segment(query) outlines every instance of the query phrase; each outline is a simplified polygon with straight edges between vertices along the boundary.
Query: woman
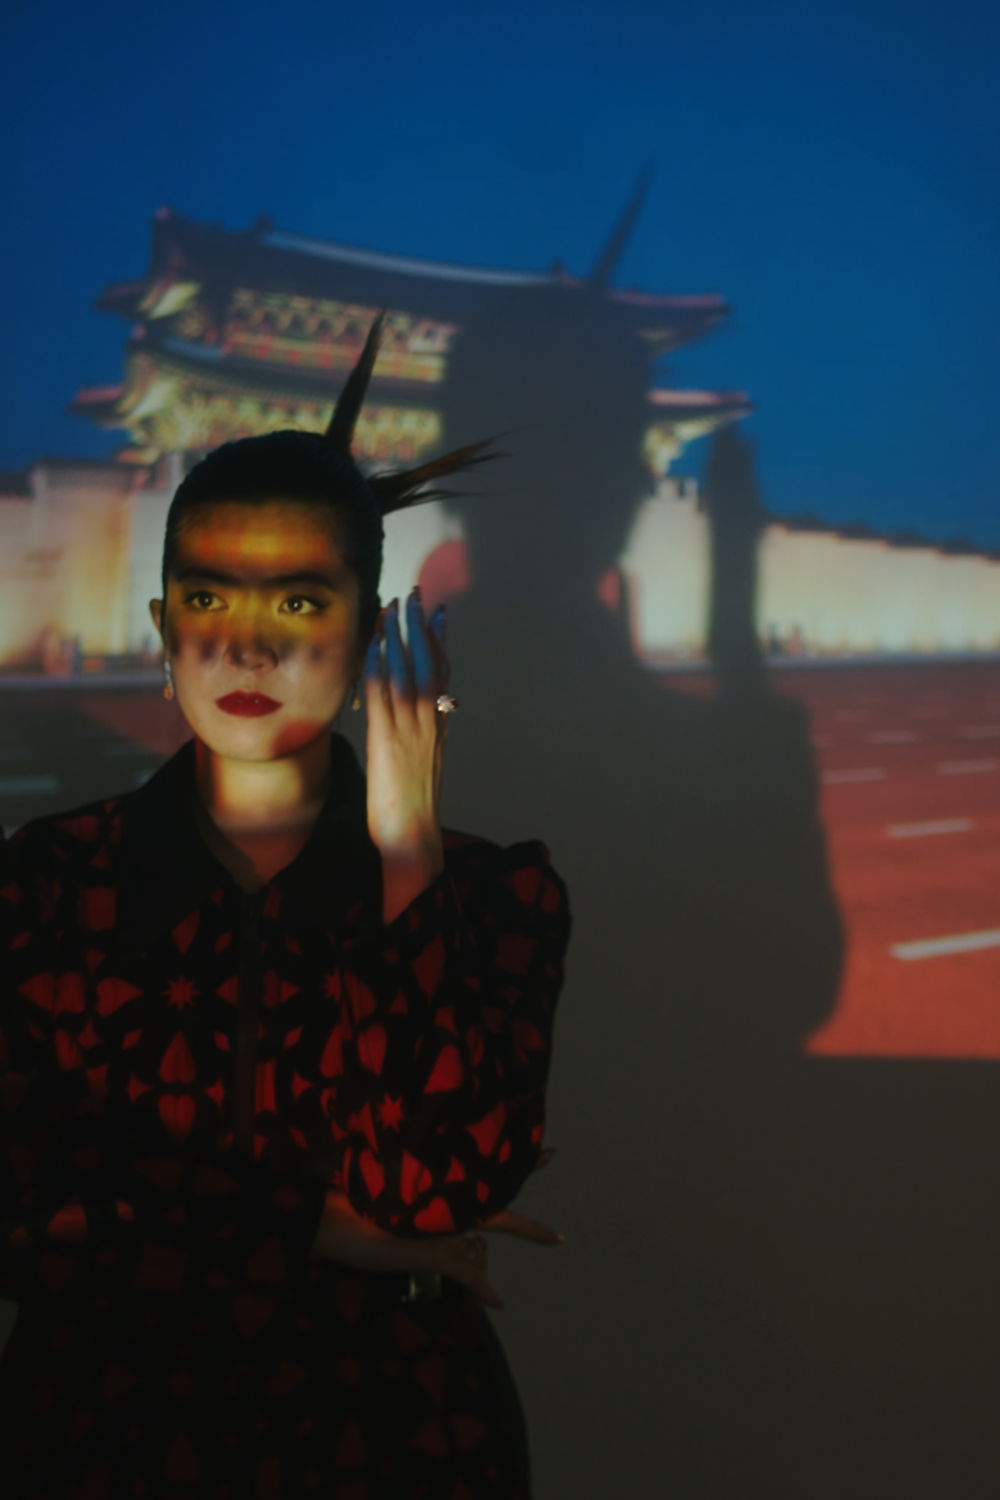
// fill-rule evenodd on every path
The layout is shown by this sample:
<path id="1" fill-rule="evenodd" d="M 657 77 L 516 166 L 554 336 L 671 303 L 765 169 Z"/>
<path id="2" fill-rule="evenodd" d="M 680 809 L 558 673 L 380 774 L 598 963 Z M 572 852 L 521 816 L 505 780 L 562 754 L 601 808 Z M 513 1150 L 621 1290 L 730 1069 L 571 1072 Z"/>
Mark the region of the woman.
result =
<path id="1" fill-rule="evenodd" d="M 442 613 L 425 623 L 417 590 L 407 602 L 407 648 L 394 605 L 378 610 L 383 513 L 414 500 L 428 479 L 481 460 L 481 444 L 407 474 L 365 480 L 350 459 L 350 440 L 378 346 L 379 318 L 325 435 L 279 433 L 223 446 L 191 470 L 168 513 L 161 598 L 150 606 L 164 645 L 165 695 L 174 696 L 194 736 L 138 790 L 22 827 L 6 847 L 0 890 L 5 962 L 0 1008 L 3 1124 L 0 1292 L 22 1306 L 0 1368 L 0 1454 L 6 1497 L 321 1497 L 338 1500 L 529 1495 L 523 1415 L 484 1303 L 501 1305 L 486 1276 L 484 1229 L 502 1229 L 550 1245 L 560 1237 L 507 1208 L 540 1155 L 553 1020 L 569 926 L 565 889 L 537 841 L 501 847 L 438 827 L 438 799 L 449 698 Z M 367 780 L 333 722 L 363 675 L 368 717 Z"/>

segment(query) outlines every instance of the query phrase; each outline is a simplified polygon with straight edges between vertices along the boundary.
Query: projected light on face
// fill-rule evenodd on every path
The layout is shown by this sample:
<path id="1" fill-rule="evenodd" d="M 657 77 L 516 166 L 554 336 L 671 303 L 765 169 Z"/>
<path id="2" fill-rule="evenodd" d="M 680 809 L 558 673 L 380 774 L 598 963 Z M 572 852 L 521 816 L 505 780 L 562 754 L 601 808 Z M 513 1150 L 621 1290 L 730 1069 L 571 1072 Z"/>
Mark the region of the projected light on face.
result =
<path id="1" fill-rule="evenodd" d="M 185 514 L 179 527 L 177 553 L 169 576 L 165 616 L 159 600 L 151 608 L 171 665 L 177 705 L 196 736 L 218 756 L 260 762 L 291 754 L 327 732 L 344 703 L 360 665 L 359 582 L 341 546 L 335 518 L 329 507 L 277 500 L 253 504 L 227 500 L 198 506 Z"/>

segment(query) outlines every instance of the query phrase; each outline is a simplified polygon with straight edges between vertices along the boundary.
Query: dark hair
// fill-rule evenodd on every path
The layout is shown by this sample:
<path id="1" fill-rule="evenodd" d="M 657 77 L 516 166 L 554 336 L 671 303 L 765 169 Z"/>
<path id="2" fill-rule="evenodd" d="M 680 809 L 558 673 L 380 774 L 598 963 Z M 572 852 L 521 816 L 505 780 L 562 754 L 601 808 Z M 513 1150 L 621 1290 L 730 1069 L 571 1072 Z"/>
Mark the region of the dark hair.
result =
<path id="1" fill-rule="evenodd" d="M 168 512 L 162 564 L 163 605 L 166 609 L 167 579 L 176 555 L 178 526 L 185 513 L 199 505 L 229 499 L 253 504 L 280 499 L 327 504 L 347 525 L 349 558 L 361 585 L 360 625 L 363 640 L 371 634 L 379 609 L 378 587 L 382 563 L 384 514 L 450 493 L 427 488 L 428 482 L 499 456 L 483 452 L 491 438 L 451 452 L 411 470 L 381 474 L 366 480 L 351 454 L 352 436 L 378 352 L 385 315 L 384 311 L 373 320 L 364 347 L 341 392 L 329 425 L 323 434 L 288 429 L 233 441 L 212 451 L 194 467 L 177 488 Z"/>
<path id="2" fill-rule="evenodd" d="M 167 515 L 161 574 L 165 609 L 167 580 L 177 554 L 179 525 L 185 515 L 199 506 L 230 499 L 251 505 L 277 500 L 302 501 L 327 506 L 346 532 L 346 558 L 360 582 L 360 626 L 363 640 L 372 632 L 380 606 L 379 585 L 383 555 L 383 516 L 378 497 L 357 466 L 329 444 L 321 434 L 292 430 L 282 430 L 222 444 L 195 465 L 177 488 Z"/>

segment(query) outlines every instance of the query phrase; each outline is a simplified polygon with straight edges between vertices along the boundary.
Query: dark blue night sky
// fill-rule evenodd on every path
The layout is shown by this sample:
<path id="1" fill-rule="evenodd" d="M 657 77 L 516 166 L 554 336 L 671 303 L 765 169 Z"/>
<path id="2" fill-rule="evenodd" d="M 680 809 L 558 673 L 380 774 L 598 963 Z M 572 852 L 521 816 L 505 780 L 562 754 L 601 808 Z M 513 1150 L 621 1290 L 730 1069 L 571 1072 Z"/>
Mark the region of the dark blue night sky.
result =
<path id="1" fill-rule="evenodd" d="M 91 307 L 105 283 L 145 273 L 151 217 L 159 205 L 240 230 L 268 211 L 279 228 L 377 249 L 477 264 L 546 269 L 557 256 L 576 273 L 588 271 L 644 163 L 653 164 L 653 185 L 616 281 L 658 292 L 723 292 L 736 310 L 729 324 L 667 365 L 670 383 L 749 390 L 763 495 L 770 508 L 1000 546 L 998 203 L 1000 8 L 991 3 L 706 3 L 509 1 L 503 6 L 302 3 L 145 5 L 102 0 L 94 7 L 21 0 L 4 29 L 3 300 L 6 398 L 0 416 L 0 468 L 20 468 L 43 456 L 108 455 L 122 440 L 64 411 L 79 386 L 117 382 L 128 325 Z M 681 465 L 689 473 L 700 466 L 699 443 Z"/>

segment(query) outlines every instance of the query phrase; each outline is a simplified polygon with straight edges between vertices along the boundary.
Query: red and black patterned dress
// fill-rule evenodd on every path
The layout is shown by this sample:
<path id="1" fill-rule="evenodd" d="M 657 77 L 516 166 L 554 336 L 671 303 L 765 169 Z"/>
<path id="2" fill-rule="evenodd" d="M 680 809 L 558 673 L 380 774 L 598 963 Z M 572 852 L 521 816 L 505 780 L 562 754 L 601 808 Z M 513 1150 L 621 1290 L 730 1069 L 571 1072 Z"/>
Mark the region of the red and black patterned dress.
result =
<path id="1" fill-rule="evenodd" d="M 520 1404 L 491 1321 L 474 1296 L 446 1277 L 439 1299 L 409 1301 L 410 1278 L 308 1259 L 328 1185 L 341 1188 L 366 1218 L 402 1237 L 468 1231 L 512 1202 L 540 1155 L 554 1016 L 570 925 L 565 888 L 539 841 L 503 847 L 446 831 L 446 870 L 390 924 L 381 923 L 381 863 L 365 827 L 365 778 L 345 739 L 332 735 L 333 789 L 303 851 L 258 894 L 246 894 L 208 850 L 195 824 L 193 740 L 134 792 L 25 825 L 1 848 L 0 1121 L 0 1294 L 21 1304 L 0 1368 L 0 1468 L 4 1500 L 145 1497 L 155 1500 L 411 1500 L 525 1500 L 529 1492 L 527 1443 Z"/>

